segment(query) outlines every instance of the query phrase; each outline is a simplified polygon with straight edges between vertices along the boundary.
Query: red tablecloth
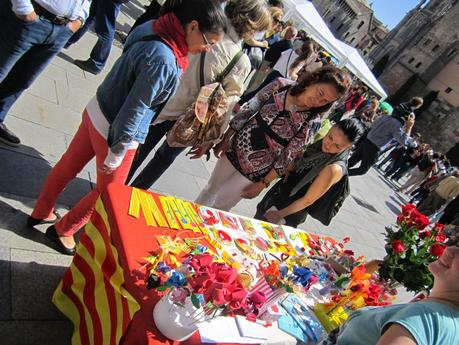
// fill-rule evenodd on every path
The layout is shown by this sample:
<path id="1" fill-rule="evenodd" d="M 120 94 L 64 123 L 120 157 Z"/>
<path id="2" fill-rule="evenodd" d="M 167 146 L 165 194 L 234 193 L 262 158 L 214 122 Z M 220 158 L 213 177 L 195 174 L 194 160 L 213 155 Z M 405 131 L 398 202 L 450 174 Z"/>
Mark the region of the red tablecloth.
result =
<path id="1" fill-rule="evenodd" d="M 145 288 L 146 273 L 138 269 L 145 263 L 142 258 L 150 255 L 159 248 L 155 235 L 176 235 L 180 231 L 167 228 L 147 226 L 141 211 L 139 219 L 128 215 L 132 188 L 127 186 L 111 184 L 101 196 L 97 203 L 95 212 L 81 237 L 76 255 L 54 295 L 53 301 L 60 310 L 71 319 L 75 326 L 72 344 L 94 345 L 111 344 L 136 345 L 159 344 L 173 344 L 157 331 L 153 319 L 153 308 L 159 298 L 154 291 Z M 192 338 L 181 344 L 201 344 L 199 334 L 195 333 Z M 188 230 L 186 237 L 201 236 Z M 159 197 L 153 193 L 154 198 Z"/>

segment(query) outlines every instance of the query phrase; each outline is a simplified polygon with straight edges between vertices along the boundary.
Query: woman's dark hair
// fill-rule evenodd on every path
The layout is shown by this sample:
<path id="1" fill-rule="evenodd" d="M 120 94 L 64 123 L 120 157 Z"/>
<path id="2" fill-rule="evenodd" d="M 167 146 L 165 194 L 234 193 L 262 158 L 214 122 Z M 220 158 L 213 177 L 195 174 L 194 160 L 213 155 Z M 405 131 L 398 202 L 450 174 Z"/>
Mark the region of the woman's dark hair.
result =
<path id="1" fill-rule="evenodd" d="M 277 7 L 283 9 L 284 7 L 284 5 L 282 1 L 280 0 L 269 0 L 266 2 L 270 5 L 269 6 Z"/>
<path id="2" fill-rule="evenodd" d="M 198 22 L 200 31 L 203 32 L 215 34 L 220 34 L 226 31 L 226 18 L 218 2 L 211 0 L 166 0 L 161 9 L 160 16 L 170 12 L 173 12 L 180 22 L 184 26 L 194 20 Z"/>
<path id="3" fill-rule="evenodd" d="M 350 78 L 348 73 L 334 66 L 326 66 L 321 68 L 320 68 L 313 72 L 308 74 L 298 83 L 291 88 L 290 93 L 292 96 L 296 96 L 302 93 L 311 85 L 319 83 L 325 83 L 333 85 L 337 91 L 339 95 L 338 99 L 343 97 L 347 92 L 350 86 Z M 322 113 L 329 110 L 336 100 L 321 107 L 310 109 L 314 112 L 318 113 Z"/>
<path id="4" fill-rule="evenodd" d="M 335 125 L 339 128 L 341 129 L 348 139 L 350 143 L 354 143 L 358 141 L 364 133 L 365 129 L 362 123 L 356 118 L 348 118 L 350 119 L 345 119 L 337 122 Z"/>

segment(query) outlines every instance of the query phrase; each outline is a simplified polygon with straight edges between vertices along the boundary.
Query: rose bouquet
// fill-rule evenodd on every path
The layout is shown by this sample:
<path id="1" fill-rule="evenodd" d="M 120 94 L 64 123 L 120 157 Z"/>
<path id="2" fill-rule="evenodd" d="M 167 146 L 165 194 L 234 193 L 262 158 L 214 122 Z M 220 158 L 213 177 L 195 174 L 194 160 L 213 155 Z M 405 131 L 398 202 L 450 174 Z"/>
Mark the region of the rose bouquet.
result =
<path id="1" fill-rule="evenodd" d="M 432 288 L 433 278 L 431 274 L 428 270 L 428 265 L 442 255 L 446 246 L 444 243 L 447 237 L 442 233 L 443 225 L 437 223 L 433 225 L 429 225 L 429 219 L 418 211 L 414 205 L 409 204 L 402 207 L 402 214 L 397 217 L 397 222 L 395 226 L 390 226 L 386 228 L 386 255 L 379 269 L 380 277 L 386 280 L 400 283 L 409 291 L 418 292 L 423 290 L 428 291 Z"/>

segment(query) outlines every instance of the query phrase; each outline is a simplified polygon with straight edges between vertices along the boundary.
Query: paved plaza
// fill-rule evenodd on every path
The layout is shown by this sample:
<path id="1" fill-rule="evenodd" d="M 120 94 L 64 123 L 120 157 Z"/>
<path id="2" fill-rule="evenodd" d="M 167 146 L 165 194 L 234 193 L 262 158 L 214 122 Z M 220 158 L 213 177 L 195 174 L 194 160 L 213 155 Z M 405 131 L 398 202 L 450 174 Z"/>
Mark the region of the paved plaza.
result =
<path id="1" fill-rule="evenodd" d="M 93 33 L 88 33 L 79 43 L 67 50 L 63 50 L 33 85 L 17 102 L 5 122 L 22 139 L 22 145 L 16 148 L 0 144 L 0 231 L 0 343 L 4 345 L 38 345 L 69 344 L 72 330 L 71 324 L 50 303 L 52 293 L 71 258 L 58 253 L 50 247 L 44 236 L 46 226 L 38 227 L 40 231 L 28 229 L 25 224 L 46 176 L 68 146 L 80 122 L 82 111 L 114 62 L 121 54 L 120 42 L 114 45 L 108 65 L 98 77 L 82 71 L 72 63 L 73 59 L 86 59 L 97 38 Z M 366 175 L 350 179 L 352 193 L 331 225 L 327 227 L 310 218 L 301 228 L 310 232 L 330 235 L 338 239 L 348 236 L 352 238 L 349 248 L 370 259 L 384 256 L 384 227 L 394 221 L 403 201 L 374 169 Z M 193 201 L 207 181 L 216 162 L 214 156 L 208 163 L 204 160 L 190 160 L 183 154 L 152 189 Z M 66 189 L 59 201 L 61 212 L 70 207 L 92 188 L 96 176 L 94 163 L 90 163 Z M 134 20 L 142 11 L 142 4 L 136 0 L 124 5 L 118 20 L 118 29 L 127 32 Z M 244 216 L 253 216 L 258 199 L 242 201 L 233 211 Z"/>

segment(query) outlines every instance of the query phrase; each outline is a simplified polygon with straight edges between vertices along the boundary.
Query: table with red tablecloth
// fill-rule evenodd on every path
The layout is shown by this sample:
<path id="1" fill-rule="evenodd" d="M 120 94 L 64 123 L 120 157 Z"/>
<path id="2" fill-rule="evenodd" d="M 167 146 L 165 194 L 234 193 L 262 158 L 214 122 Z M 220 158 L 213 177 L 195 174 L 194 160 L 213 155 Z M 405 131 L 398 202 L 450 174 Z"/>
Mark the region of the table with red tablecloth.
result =
<path id="1" fill-rule="evenodd" d="M 65 273 L 53 297 L 53 303 L 74 323 L 74 331 L 71 344 L 96 345 L 111 344 L 137 345 L 174 343 L 161 335 L 156 328 L 153 319 L 153 309 L 159 298 L 156 292 L 146 288 L 146 272 L 140 268 L 145 264 L 144 258 L 153 254 L 159 247 L 155 237 L 161 235 L 174 237 L 186 233 L 186 237 L 204 237 L 200 234 L 187 230 L 178 230 L 164 227 L 148 225 L 144 215 L 141 211 L 138 218 L 129 215 L 133 188 L 128 186 L 112 184 L 102 194 L 97 201 L 95 211 L 80 238 L 80 242 L 72 263 Z M 200 337 L 198 332 L 182 344 L 201 344 Z M 149 192 L 158 203 L 159 196 Z M 203 242 L 204 245 L 210 246 L 209 242 Z"/>

